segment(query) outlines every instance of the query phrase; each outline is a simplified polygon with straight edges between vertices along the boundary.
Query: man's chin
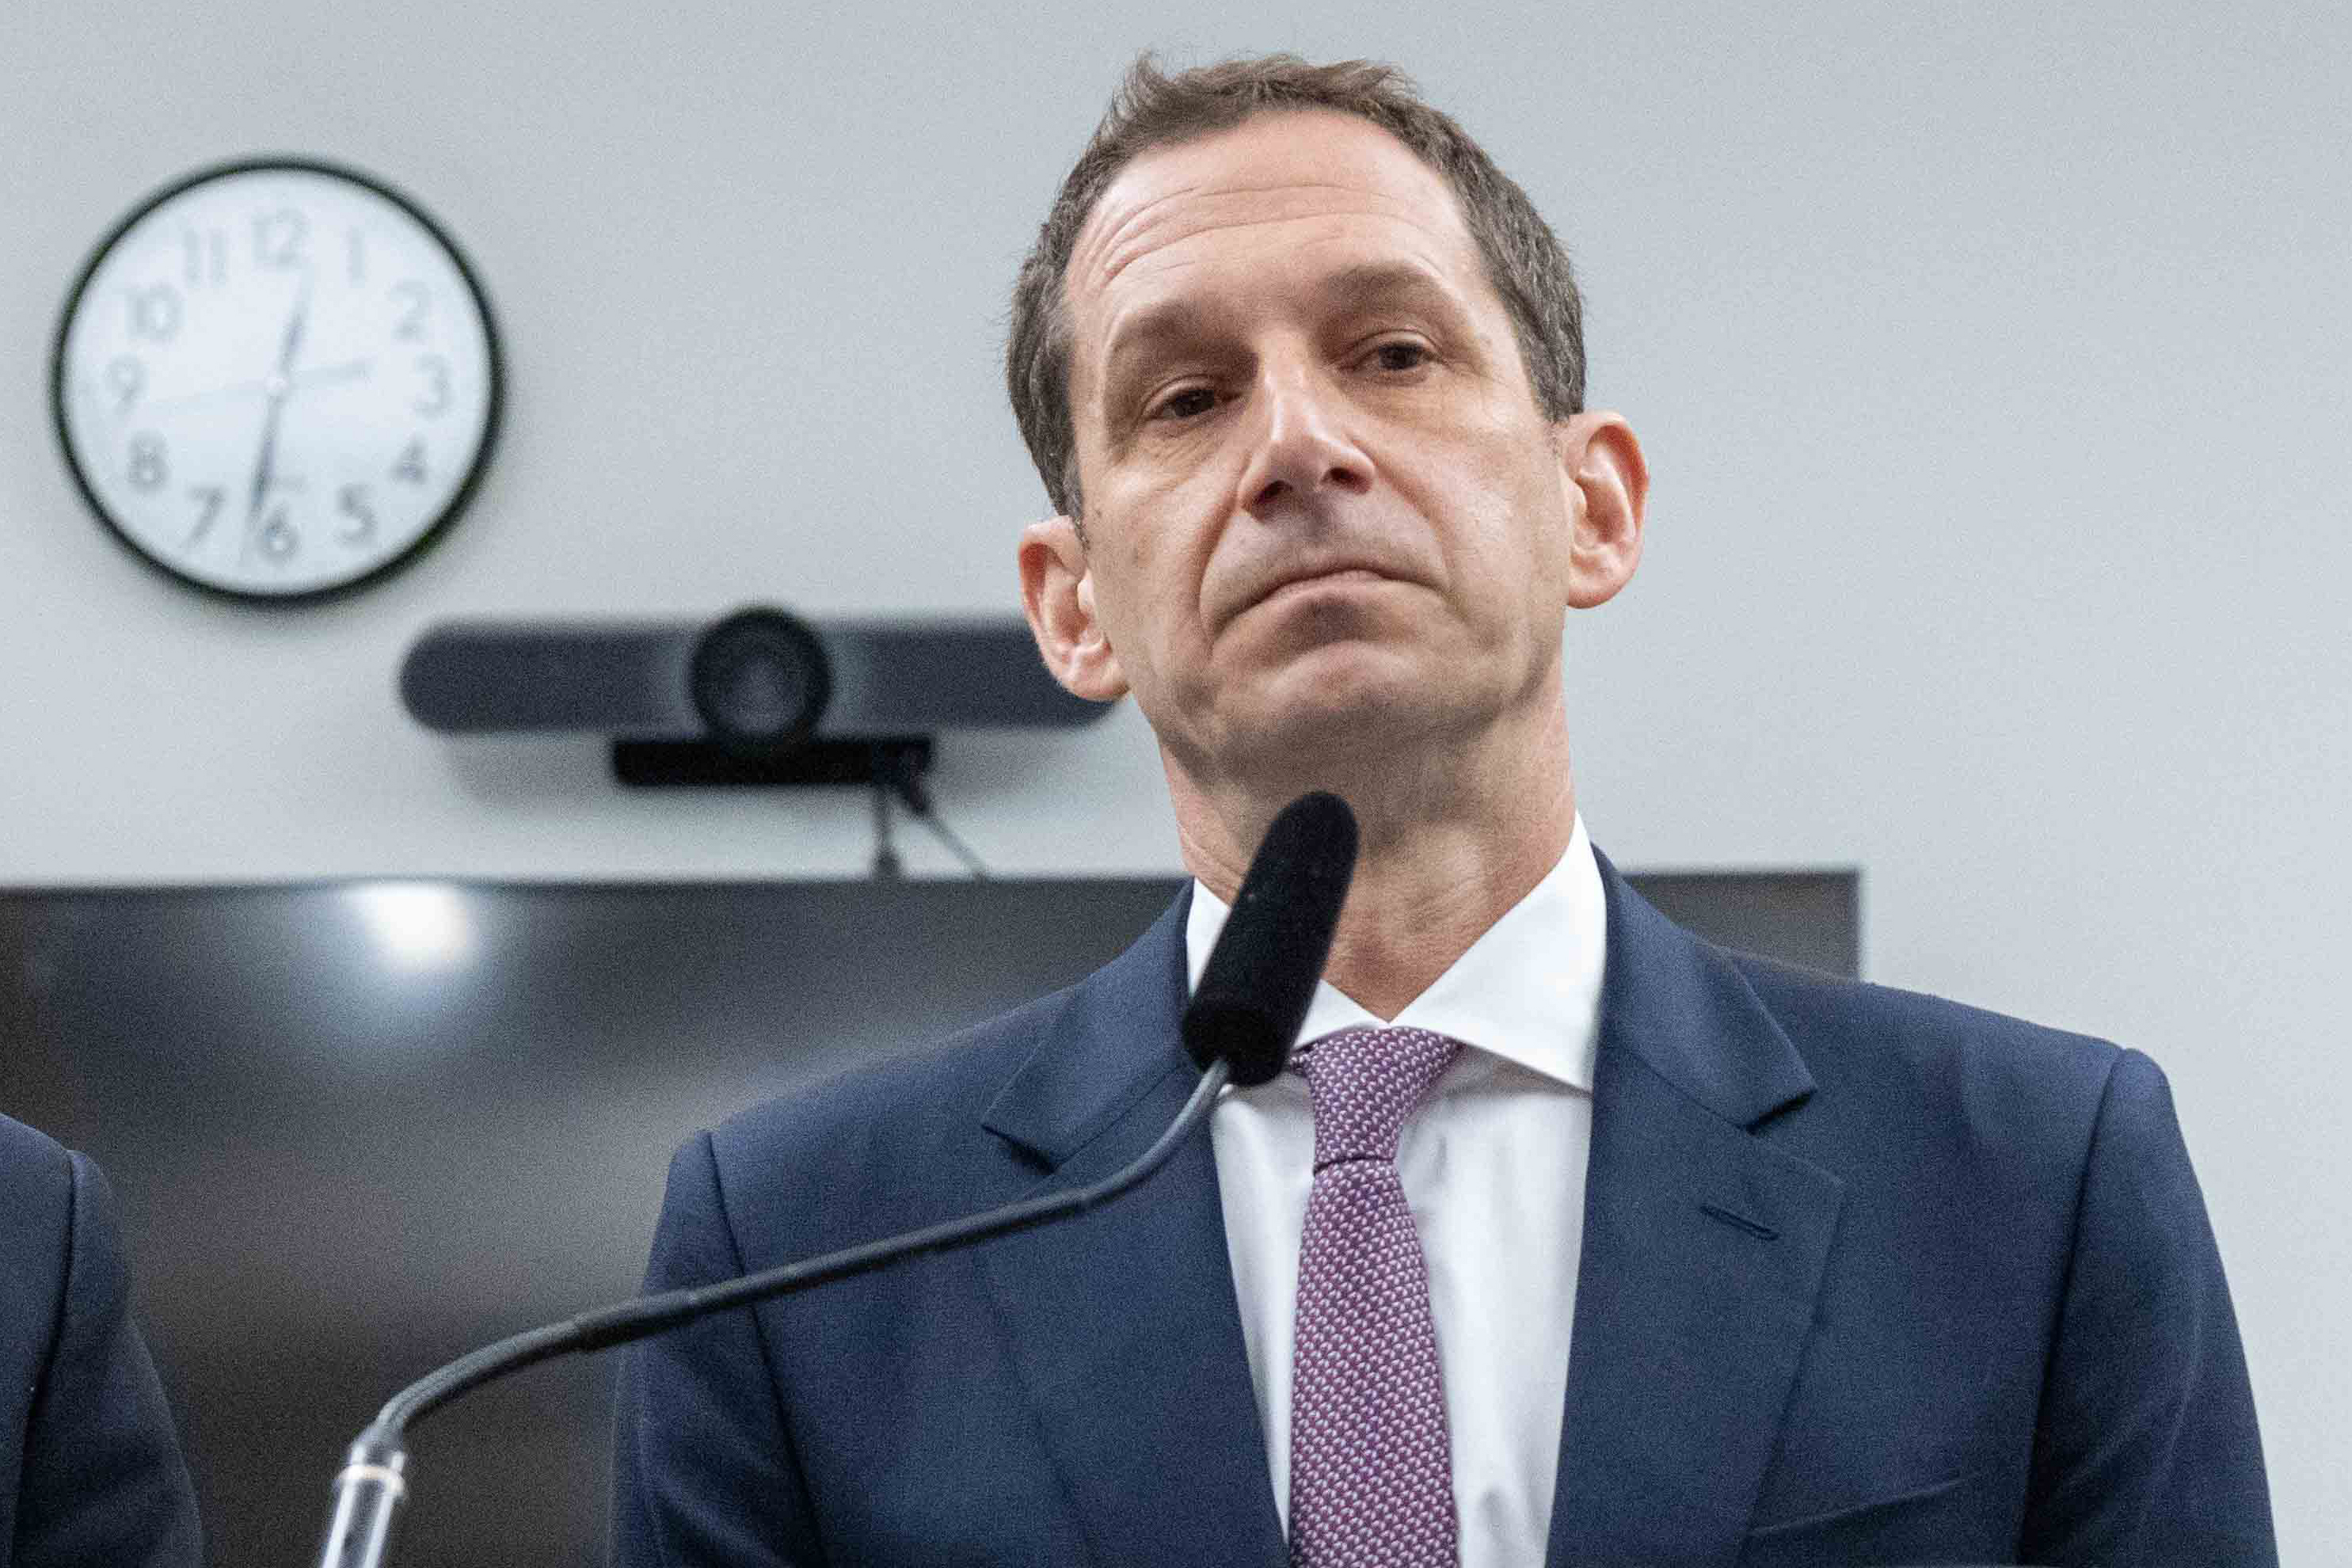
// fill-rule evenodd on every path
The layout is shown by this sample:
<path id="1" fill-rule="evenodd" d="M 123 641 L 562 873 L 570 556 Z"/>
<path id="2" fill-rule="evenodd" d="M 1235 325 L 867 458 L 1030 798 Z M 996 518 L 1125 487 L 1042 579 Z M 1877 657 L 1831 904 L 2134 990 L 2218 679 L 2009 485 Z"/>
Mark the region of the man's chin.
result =
<path id="1" fill-rule="evenodd" d="M 1318 650 L 1318 654 L 1292 661 L 1249 694 L 1252 700 L 1234 714 L 1228 738 L 1235 757 L 1254 770 L 1315 775 L 1328 768 L 1353 767 L 1398 749 L 1428 746 L 1437 731 L 1468 719 L 1460 695 L 1387 658 L 1348 656 L 1349 650 Z"/>

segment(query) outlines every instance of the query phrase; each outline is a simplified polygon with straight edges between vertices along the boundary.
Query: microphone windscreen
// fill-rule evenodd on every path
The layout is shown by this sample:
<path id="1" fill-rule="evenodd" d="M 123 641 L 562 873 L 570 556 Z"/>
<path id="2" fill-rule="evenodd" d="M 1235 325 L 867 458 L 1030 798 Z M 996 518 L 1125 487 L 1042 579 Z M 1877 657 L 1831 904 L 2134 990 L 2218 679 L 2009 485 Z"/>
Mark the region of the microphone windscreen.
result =
<path id="1" fill-rule="evenodd" d="M 1283 1070 L 1322 973 L 1355 865 L 1359 835 L 1353 813 L 1337 795 L 1317 791 L 1296 799 L 1277 816 L 1261 843 L 1183 1017 L 1182 1032 L 1189 1054 L 1203 1069 L 1219 1058 L 1231 1064 L 1231 1082 L 1245 1088 L 1269 1081 Z"/>

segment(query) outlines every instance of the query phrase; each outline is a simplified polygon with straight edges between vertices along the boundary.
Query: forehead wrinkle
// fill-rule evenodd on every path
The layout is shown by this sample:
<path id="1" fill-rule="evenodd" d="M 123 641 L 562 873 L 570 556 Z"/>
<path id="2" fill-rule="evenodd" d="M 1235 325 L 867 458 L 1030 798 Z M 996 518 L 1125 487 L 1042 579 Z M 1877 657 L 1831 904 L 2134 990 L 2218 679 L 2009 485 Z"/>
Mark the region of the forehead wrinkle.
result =
<path id="1" fill-rule="evenodd" d="M 1107 192 L 1087 221 L 1063 279 L 1064 300 L 1081 342 L 1087 335 L 1083 318 L 1101 323 L 1111 288 L 1139 263 L 1160 254 L 1163 271 L 1172 272 L 1209 258 L 1165 258 L 1166 251 L 1208 232 L 1340 216 L 1402 224 L 1426 247 L 1435 241 L 1437 253 L 1464 247 L 1469 239 L 1456 198 L 1439 174 L 1409 152 L 1391 169 L 1360 166 L 1346 169 L 1341 179 L 1277 179 L 1245 182 L 1241 173 L 1213 161 L 1230 157 L 1229 150 L 1217 149 L 1208 168 L 1186 168 L 1179 159 L 1207 152 L 1197 144 L 1165 150 L 1170 162 L 1139 179 L 1147 194 L 1130 195 L 1124 175 Z M 1108 389 L 1108 375 L 1095 387 L 1085 384 L 1109 369 L 1114 329 L 1096 340 L 1104 346 L 1096 353 L 1074 353 L 1069 367 L 1073 402 L 1087 405 Z M 1278 192 L 1306 199 L 1315 193 L 1343 193 L 1351 202 L 1298 209 L 1299 202 L 1286 202 L 1276 215 L 1217 222 L 1218 212 Z M 1171 189 L 1150 193 L 1151 173 L 1181 181 Z M 1392 189 L 1396 173 L 1409 170 L 1404 179 L 1425 189 L 1409 193 Z M 1442 291 L 1457 305 L 1465 303 L 1451 287 Z M 1326 171 L 1301 168 L 1309 176 Z"/>
<path id="2" fill-rule="evenodd" d="M 1337 217 L 1390 218 L 1402 215 L 1411 226 L 1425 226 L 1416 221 L 1426 209 L 1423 204 L 1374 189 L 1335 183 L 1282 182 L 1265 185 L 1226 185 L 1211 191 L 1194 184 L 1145 202 L 1087 250 L 1106 257 L 1097 288 L 1104 290 L 1136 261 L 1158 249 L 1182 243 L 1210 230 L 1236 230 L 1280 223 Z M 1240 218 L 1221 217 L 1215 208 L 1274 192 L 1340 192 L 1363 200 L 1368 205 L 1354 208 L 1324 205 Z M 1213 208 L 1193 216 L 1162 212 L 1170 202 L 1190 196 Z M 1169 226 L 1181 230 L 1168 236 L 1159 232 Z"/>
<path id="3" fill-rule="evenodd" d="M 1073 262 L 1089 266 L 1098 255 L 1115 254 L 1130 233 L 1148 225 L 1155 210 L 1199 191 L 1198 185 L 1185 185 L 1150 198 L 1122 216 L 1107 232 L 1097 229 L 1097 222 L 1101 216 L 1104 207 L 1098 205 L 1087 226 L 1089 232 L 1081 238 Z M 1110 266 L 1100 281 L 1105 285 L 1128 264 L 1123 260 Z"/>

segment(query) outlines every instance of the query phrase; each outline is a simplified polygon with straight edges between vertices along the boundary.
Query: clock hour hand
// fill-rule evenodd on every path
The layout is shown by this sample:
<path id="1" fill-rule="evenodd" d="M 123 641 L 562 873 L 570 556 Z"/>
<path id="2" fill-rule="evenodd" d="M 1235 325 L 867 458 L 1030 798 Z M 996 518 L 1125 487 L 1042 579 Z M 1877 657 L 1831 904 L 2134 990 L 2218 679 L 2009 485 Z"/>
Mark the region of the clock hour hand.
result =
<path id="1" fill-rule="evenodd" d="M 305 271 L 293 314 L 283 335 L 276 373 L 280 379 L 289 377 L 304 333 L 311 289 L 311 275 Z"/>

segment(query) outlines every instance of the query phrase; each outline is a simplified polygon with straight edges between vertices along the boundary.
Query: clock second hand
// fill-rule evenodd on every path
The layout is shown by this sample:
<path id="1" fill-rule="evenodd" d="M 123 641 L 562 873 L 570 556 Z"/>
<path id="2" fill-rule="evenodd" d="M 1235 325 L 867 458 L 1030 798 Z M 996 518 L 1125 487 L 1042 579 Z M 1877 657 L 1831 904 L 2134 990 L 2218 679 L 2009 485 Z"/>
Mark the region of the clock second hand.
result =
<path id="1" fill-rule="evenodd" d="M 306 271 L 294 309 L 282 339 L 276 370 L 264 384 L 268 399 L 260 448 L 249 494 L 248 514 L 238 554 L 239 564 L 248 563 L 258 532 L 262 506 L 273 477 L 275 444 L 284 405 L 292 389 L 290 372 L 304 334 L 312 278 Z"/>
<path id="2" fill-rule="evenodd" d="M 174 410 L 208 402 L 268 393 L 269 384 L 265 379 L 184 393 L 167 398 L 151 399 L 140 406 L 147 413 Z M 365 380 L 372 376 L 373 360 L 360 359 L 338 364 L 310 368 L 289 378 L 289 390 L 347 380 Z"/>

